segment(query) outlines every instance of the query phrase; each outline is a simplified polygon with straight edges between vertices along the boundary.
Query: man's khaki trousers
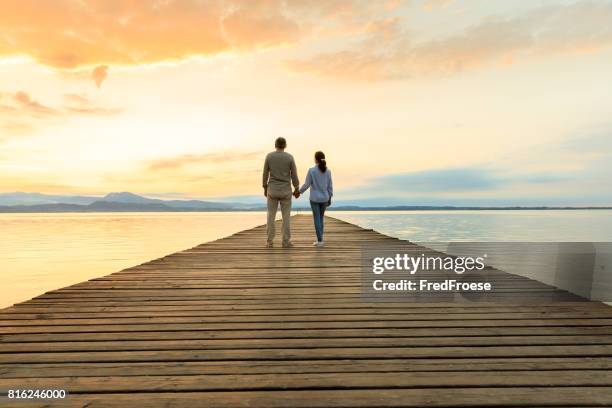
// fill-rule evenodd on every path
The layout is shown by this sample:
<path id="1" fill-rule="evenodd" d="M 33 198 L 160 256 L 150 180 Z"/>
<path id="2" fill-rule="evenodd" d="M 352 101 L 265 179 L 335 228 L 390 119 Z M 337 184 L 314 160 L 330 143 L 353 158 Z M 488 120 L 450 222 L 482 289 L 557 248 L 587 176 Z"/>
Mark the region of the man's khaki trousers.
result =
<path id="1" fill-rule="evenodd" d="M 275 235 L 275 220 L 279 202 L 281 207 L 282 219 L 282 225 L 283 245 L 290 243 L 291 234 L 290 229 L 291 201 L 292 196 L 291 194 L 279 197 L 273 194 L 268 194 L 267 201 L 267 239 L 269 243 L 272 243 Z"/>

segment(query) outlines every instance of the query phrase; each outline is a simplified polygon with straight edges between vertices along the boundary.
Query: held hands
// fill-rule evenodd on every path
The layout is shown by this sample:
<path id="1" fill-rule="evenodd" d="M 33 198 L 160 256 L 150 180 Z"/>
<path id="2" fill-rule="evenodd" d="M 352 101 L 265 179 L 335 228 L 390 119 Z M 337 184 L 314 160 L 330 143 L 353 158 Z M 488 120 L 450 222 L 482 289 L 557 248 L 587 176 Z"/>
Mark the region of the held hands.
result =
<path id="1" fill-rule="evenodd" d="M 300 195 L 299 189 L 295 189 L 293 193 L 292 194 L 296 199 L 299 198 L 301 194 Z M 266 198 L 267 196 L 267 188 L 264 188 L 264 193 L 263 193 Z"/>

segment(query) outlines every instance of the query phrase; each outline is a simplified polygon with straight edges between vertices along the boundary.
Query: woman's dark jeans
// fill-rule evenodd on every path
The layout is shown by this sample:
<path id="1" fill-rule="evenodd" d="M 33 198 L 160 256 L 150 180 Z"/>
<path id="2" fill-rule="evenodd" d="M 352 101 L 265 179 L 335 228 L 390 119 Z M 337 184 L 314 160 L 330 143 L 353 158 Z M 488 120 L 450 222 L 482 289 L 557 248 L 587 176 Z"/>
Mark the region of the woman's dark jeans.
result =
<path id="1" fill-rule="evenodd" d="M 328 203 L 319 203 L 310 201 L 310 203 L 313 215 L 316 234 L 318 243 L 323 241 L 324 225 L 324 213 Z"/>

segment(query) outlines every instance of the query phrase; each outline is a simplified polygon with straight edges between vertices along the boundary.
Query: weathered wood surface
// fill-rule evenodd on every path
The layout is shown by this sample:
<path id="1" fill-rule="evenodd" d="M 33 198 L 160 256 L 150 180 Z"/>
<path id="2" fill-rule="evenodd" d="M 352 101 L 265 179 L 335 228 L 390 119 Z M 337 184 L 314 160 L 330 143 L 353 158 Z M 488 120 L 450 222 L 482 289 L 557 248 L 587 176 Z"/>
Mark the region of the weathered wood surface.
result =
<path id="1" fill-rule="evenodd" d="M 421 247 L 327 217 L 325 248 L 312 248 L 313 227 L 309 216 L 294 216 L 292 222 L 294 249 L 265 248 L 265 226 L 254 228 L 97 279 L 50 292 L 0 311 L 0 389 L 66 389 L 71 395 L 64 401 L 21 401 L 14 406 L 172 406 L 239 407 L 508 406 L 612 406 L 612 308 L 601 303 L 582 301 L 564 292 L 535 281 L 494 270 L 500 302 L 474 303 L 426 302 L 364 302 L 360 295 L 360 251 L 365 242 L 387 243 L 407 250 L 424 251 Z M 558 300 L 534 303 L 524 300 L 540 296 Z M 5 397 L 0 397 L 0 403 L 11 404 Z"/>

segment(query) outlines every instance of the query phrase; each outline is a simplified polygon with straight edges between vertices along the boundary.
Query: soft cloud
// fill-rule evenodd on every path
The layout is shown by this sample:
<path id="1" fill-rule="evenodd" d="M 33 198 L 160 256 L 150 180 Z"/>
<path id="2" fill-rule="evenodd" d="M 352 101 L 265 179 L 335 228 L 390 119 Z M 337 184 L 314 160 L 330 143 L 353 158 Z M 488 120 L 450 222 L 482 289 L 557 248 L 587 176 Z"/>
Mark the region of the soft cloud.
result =
<path id="1" fill-rule="evenodd" d="M 16 134 L 17 135 L 22 134 L 26 134 L 32 131 L 33 127 L 29 124 L 17 121 L 11 120 L 1 121 L 0 124 L 1 128 L 5 130 L 5 134 L 0 136 L 0 142 L 5 141 L 6 139 L 6 134 Z"/>
<path id="2" fill-rule="evenodd" d="M 3 131 L 3 137 L 0 137 L 0 141 L 5 141 L 8 135 L 21 135 L 30 132 L 35 128 L 35 124 L 44 120 L 52 119 L 61 115 L 60 111 L 56 109 L 41 103 L 34 99 L 27 93 L 21 91 L 13 93 L 0 92 L 0 127 Z"/>
<path id="3" fill-rule="evenodd" d="M 383 194 L 392 191 L 399 195 L 406 194 L 412 195 L 433 194 L 480 194 L 511 189 L 521 185 L 534 185 L 551 184 L 564 182 L 572 178 L 565 175 L 559 174 L 539 173 L 519 174 L 508 169 L 498 169 L 486 167 L 467 167 L 465 168 L 449 168 L 392 174 L 376 178 L 371 180 L 358 189 L 351 193 Z"/>
<path id="4" fill-rule="evenodd" d="M 110 115 L 114 115 L 119 113 L 123 110 L 119 108 L 110 108 L 99 106 L 86 96 L 77 94 L 65 94 L 64 97 L 65 102 L 64 107 L 65 111 L 70 113 L 90 115 L 99 115 L 103 116 Z"/>
<path id="5" fill-rule="evenodd" d="M 107 77 L 108 73 L 108 66 L 104 65 L 99 65 L 92 70 L 91 76 L 99 89 L 103 82 Z"/>
<path id="6" fill-rule="evenodd" d="M 85 2 L 74 0 L 41 1 L 23 0 L 18 2 L 4 2 L 0 7 L 0 56 L 27 55 L 42 64 L 61 69 L 74 69 L 85 66 L 93 67 L 116 64 L 129 65 L 155 63 L 160 61 L 179 60 L 193 56 L 205 56 L 233 50 L 251 50 L 294 43 L 317 27 L 328 25 L 331 19 L 346 24 L 376 8 L 387 10 L 388 4 L 373 5 L 365 0 L 248 0 L 213 0 L 119 1 L 93 0 Z"/>
<path id="7" fill-rule="evenodd" d="M 117 163 L 117 170 L 106 170 L 102 178 L 106 190 L 117 190 L 134 189 L 126 186 L 136 186 L 137 189 L 146 190 L 157 194 L 178 189 L 193 196 L 223 196 L 233 194 L 237 191 L 252 191 L 261 184 L 261 168 L 266 153 L 262 151 L 218 151 L 180 155 L 152 160 L 146 160 L 139 163 L 128 172 L 121 169 L 121 163 Z M 130 165 L 135 165 L 131 160 Z"/>
<path id="8" fill-rule="evenodd" d="M 612 3 L 581 2 L 566 6 L 550 7 L 533 10 L 521 16 L 507 17 L 500 16 L 488 18 L 476 25 L 469 27 L 462 32 L 446 38 L 420 43 L 413 42 L 410 35 L 398 21 L 389 21 L 384 30 L 374 30 L 370 36 L 352 48 L 344 48 L 331 52 L 319 53 L 310 58 L 288 61 L 288 67 L 294 71 L 307 72 L 328 76 L 366 80 L 399 79 L 423 75 L 448 74 L 490 63 L 513 63 L 521 59 L 565 53 L 578 53 L 591 52 L 612 45 Z"/>
<path id="9" fill-rule="evenodd" d="M 215 153 L 193 154 L 187 154 L 174 157 L 155 160 L 151 162 L 147 165 L 148 170 L 156 171 L 161 170 L 173 170 L 182 168 L 182 167 L 194 164 L 211 164 L 252 161 L 258 159 L 262 160 L 265 154 L 264 152 L 259 151 L 257 152 L 225 152 Z"/>
<path id="10" fill-rule="evenodd" d="M 249 49 L 255 47 L 267 47 L 292 43 L 296 42 L 300 34 L 300 28 L 297 22 L 291 20 L 277 11 L 273 11 L 266 7 L 262 7 L 261 2 L 254 1 L 252 2 L 243 2 L 242 6 L 227 14 L 221 21 L 221 27 L 223 31 L 224 37 L 228 43 L 228 47 L 236 49 Z"/>
<path id="11" fill-rule="evenodd" d="M 22 134 L 27 133 L 35 129 L 39 124 L 47 122 L 51 120 L 58 120 L 65 119 L 74 115 L 113 115 L 121 112 L 122 109 L 101 107 L 83 95 L 69 94 L 64 95 L 64 103 L 53 106 L 39 102 L 28 93 L 23 91 L 18 91 L 13 93 L 4 92 L 0 92 L 0 125 L 7 133 L 14 134 Z"/>
<path id="12" fill-rule="evenodd" d="M 45 117 L 58 115 L 59 113 L 56 109 L 46 106 L 35 100 L 27 93 L 22 91 L 19 91 L 12 94 L 8 93 L 0 93 L 0 113 L 6 113 L 17 116 L 21 115 L 25 115 L 33 117 Z"/>
<path id="13" fill-rule="evenodd" d="M 428 11 L 431 11 L 440 8 L 445 8 L 447 7 L 455 1 L 453 0 L 425 0 L 423 4 L 423 8 Z"/>
<path id="14" fill-rule="evenodd" d="M 407 190 L 420 192 L 473 191 L 486 190 L 496 188 L 501 180 L 500 176 L 496 176 L 490 171 L 483 171 L 482 169 L 468 168 L 455 168 L 451 169 L 445 169 L 396 174 L 380 177 L 373 181 L 373 185 L 380 185 L 393 190 Z"/>

